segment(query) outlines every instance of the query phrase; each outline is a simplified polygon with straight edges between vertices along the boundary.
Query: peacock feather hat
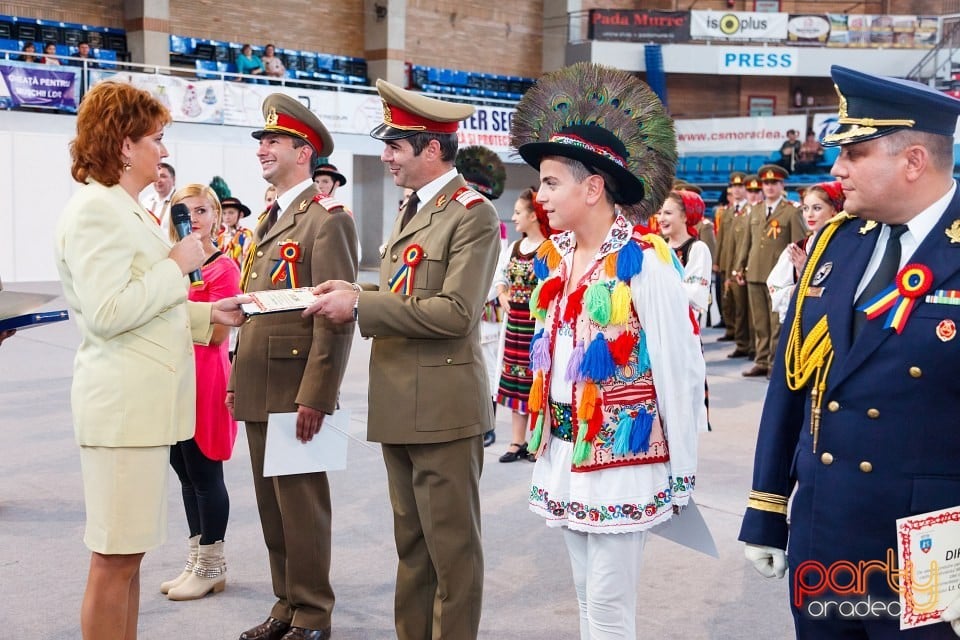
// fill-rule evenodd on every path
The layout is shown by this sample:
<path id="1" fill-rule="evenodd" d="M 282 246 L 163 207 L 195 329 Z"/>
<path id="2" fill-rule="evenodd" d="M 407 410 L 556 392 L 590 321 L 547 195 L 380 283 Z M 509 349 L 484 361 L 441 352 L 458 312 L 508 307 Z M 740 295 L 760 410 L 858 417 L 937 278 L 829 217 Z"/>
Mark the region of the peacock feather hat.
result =
<path id="1" fill-rule="evenodd" d="M 511 143 L 527 163 L 537 169 L 545 156 L 561 156 L 578 160 L 591 169 L 603 171 L 615 181 L 609 188 L 618 204 L 633 205 L 637 213 L 648 215 L 659 209 L 672 184 L 677 161 L 676 138 L 672 119 L 667 115 L 658 97 L 646 84 L 627 72 L 593 63 L 583 62 L 543 75 L 525 94 L 518 104 L 512 121 Z"/>
<path id="2" fill-rule="evenodd" d="M 502 195 L 506 179 L 506 172 L 503 162 L 497 154 L 488 148 L 479 146 L 470 146 L 460 149 L 456 157 L 455 164 L 458 171 L 470 185 L 489 199 L 493 201 Z"/>

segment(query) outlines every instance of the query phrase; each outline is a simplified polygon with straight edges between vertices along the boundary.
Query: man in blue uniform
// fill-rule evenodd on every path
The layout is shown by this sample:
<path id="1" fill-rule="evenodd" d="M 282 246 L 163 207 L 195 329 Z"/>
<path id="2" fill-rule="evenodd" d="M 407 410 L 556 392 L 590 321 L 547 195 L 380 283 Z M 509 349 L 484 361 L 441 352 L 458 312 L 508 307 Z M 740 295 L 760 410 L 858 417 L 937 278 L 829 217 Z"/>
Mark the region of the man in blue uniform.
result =
<path id="1" fill-rule="evenodd" d="M 953 177 L 953 141 L 960 101 L 913 82 L 877 77 L 834 65 L 832 74 L 840 99 L 838 127 L 823 138 L 823 145 L 842 147 L 832 172 L 844 185 L 847 215 L 838 215 L 820 235 L 796 289 L 780 341 L 760 424 L 752 489 L 740 534 L 749 560 L 765 577 L 783 576 L 789 564 L 792 613 L 798 638 L 954 638 L 960 624 L 943 622 L 899 632 L 896 519 L 960 505 L 960 432 L 956 418 L 960 386 L 960 307 L 949 303 L 953 294 L 960 295 L 960 198 Z M 937 603 L 945 622 L 960 618 L 960 597 Z M 891 314 L 907 297 L 914 302 L 908 313 Z M 787 503 L 792 498 L 788 528 Z"/>

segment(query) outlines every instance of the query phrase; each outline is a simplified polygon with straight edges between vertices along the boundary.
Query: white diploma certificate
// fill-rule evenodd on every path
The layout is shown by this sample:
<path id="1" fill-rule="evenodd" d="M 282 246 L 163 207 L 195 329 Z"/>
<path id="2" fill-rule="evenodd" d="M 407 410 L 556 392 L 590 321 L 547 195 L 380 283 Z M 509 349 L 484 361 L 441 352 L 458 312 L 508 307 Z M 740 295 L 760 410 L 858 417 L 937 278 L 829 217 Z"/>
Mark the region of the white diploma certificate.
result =
<path id="1" fill-rule="evenodd" d="M 960 597 L 960 505 L 953 508 L 930 512 L 897 520 L 897 534 L 901 585 L 900 600 L 901 610 L 900 629 L 908 629 L 941 622 L 940 614 L 953 600 Z"/>
<path id="2" fill-rule="evenodd" d="M 312 292 L 312 288 L 301 287 L 301 288 L 257 291 L 245 294 L 251 298 L 251 302 L 240 305 L 245 315 L 253 315 L 303 309 L 316 301 L 317 297 Z"/>
<path id="3" fill-rule="evenodd" d="M 296 439 L 296 413 L 269 414 L 265 446 L 263 476 L 267 477 L 346 469 L 348 430 L 350 416 L 349 411 L 339 410 L 333 414 L 325 416 L 319 432 L 308 442 L 302 442 Z"/>

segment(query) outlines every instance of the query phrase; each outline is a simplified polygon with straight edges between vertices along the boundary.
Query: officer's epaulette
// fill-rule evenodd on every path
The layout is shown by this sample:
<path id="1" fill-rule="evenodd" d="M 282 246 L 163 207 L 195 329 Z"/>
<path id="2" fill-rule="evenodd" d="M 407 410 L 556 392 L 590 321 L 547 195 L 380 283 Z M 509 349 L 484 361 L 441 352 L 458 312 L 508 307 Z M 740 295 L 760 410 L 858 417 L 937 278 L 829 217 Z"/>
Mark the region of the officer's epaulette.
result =
<path id="1" fill-rule="evenodd" d="M 461 187 L 453 194 L 453 198 L 455 199 L 468 210 L 484 201 L 484 197 L 478 192 L 468 187 Z"/>
<path id="2" fill-rule="evenodd" d="M 854 215 L 841 211 L 834 216 L 828 220 L 826 224 L 842 224 L 850 220 L 857 219 Z"/>
<path id="3" fill-rule="evenodd" d="M 319 193 L 313 197 L 313 202 L 317 203 L 324 207 L 328 212 L 333 213 L 343 210 L 349 212 L 344 204 L 335 198 Z"/>

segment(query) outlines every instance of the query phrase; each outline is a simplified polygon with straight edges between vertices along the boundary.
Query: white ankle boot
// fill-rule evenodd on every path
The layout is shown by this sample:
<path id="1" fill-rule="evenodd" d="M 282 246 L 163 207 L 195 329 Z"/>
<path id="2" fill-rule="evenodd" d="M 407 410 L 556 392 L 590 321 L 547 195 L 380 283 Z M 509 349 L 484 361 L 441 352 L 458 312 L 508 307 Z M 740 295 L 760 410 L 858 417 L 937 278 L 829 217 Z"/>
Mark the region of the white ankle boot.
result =
<path id="1" fill-rule="evenodd" d="M 166 594 L 173 588 L 179 585 L 191 575 L 197 559 L 200 536 L 199 534 L 188 539 L 189 548 L 188 559 L 183 571 L 179 576 L 171 580 L 163 582 L 160 586 L 161 593 Z"/>
<path id="2" fill-rule="evenodd" d="M 197 560 L 191 574 L 181 583 L 169 591 L 167 595 L 169 599 L 177 601 L 199 599 L 211 592 L 218 593 L 224 590 L 225 584 L 226 565 L 223 550 L 223 541 L 219 541 L 209 545 L 199 545 Z"/>

